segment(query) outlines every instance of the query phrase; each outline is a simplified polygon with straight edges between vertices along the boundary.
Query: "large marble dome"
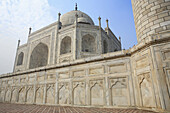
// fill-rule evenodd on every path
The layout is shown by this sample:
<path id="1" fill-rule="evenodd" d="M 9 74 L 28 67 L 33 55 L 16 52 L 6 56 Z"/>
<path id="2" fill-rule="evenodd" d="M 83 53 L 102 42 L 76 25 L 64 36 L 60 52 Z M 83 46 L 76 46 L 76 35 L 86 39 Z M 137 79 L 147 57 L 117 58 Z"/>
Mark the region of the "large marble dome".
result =
<path id="1" fill-rule="evenodd" d="M 61 16 L 61 20 L 62 26 L 67 26 L 73 24 L 74 24 L 76 17 L 75 15 L 77 14 L 78 16 L 78 22 L 80 23 L 84 23 L 92 25 L 94 25 L 94 23 L 92 19 L 90 18 L 91 17 L 86 14 L 82 12 L 77 10 L 72 10 L 74 11 L 71 11 Z"/>

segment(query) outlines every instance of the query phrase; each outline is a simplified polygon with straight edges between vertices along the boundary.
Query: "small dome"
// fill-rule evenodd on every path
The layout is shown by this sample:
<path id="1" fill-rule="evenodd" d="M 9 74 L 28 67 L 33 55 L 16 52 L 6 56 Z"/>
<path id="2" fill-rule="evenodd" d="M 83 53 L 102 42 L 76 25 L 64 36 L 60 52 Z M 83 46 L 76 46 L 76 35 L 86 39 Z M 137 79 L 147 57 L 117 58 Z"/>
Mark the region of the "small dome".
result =
<path id="1" fill-rule="evenodd" d="M 69 12 L 61 16 L 61 20 L 60 20 L 62 24 L 62 26 L 67 26 L 73 24 L 74 24 L 75 20 L 75 16 L 77 13 L 78 17 L 78 22 L 83 22 L 91 24 L 89 25 L 94 25 L 94 23 L 92 19 L 86 14 L 80 11 L 75 10 L 70 12 Z"/>

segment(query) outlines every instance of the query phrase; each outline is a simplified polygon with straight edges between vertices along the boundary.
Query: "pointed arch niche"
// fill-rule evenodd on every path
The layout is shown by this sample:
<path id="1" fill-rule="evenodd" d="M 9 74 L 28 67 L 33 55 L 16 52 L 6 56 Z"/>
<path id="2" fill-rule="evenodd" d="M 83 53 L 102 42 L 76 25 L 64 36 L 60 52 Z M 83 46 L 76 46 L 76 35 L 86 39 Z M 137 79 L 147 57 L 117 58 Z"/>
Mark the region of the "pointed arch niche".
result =
<path id="1" fill-rule="evenodd" d="M 29 69 L 33 69 L 34 68 L 46 66 L 48 62 L 48 46 L 46 44 L 40 43 L 33 49 L 31 56 L 30 57 Z"/>
<path id="2" fill-rule="evenodd" d="M 64 54 L 71 53 L 71 37 L 67 36 L 63 38 L 61 42 L 60 53 L 60 55 Z"/>
<path id="3" fill-rule="evenodd" d="M 23 63 L 24 53 L 22 52 L 18 55 L 17 66 L 24 64 Z"/>
<path id="4" fill-rule="evenodd" d="M 86 52 L 95 53 L 96 49 L 96 43 L 94 42 L 96 42 L 94 37 L 89 34 L 88 34 L 82 37 L 82 52 Z"/>

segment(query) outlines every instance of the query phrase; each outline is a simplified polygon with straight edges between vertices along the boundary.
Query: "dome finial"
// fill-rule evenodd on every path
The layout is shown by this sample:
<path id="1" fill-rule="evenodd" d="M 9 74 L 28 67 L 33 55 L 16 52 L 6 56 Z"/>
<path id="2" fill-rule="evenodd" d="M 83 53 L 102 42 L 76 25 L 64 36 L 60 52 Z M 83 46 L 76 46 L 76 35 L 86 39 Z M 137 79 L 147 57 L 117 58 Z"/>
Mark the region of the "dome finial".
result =
<path id="1" fill-rule="evenodd" d="M 77 4 L 76 2 L 75 8 L 76 12 L 78 8 L 77 5 Z"/>

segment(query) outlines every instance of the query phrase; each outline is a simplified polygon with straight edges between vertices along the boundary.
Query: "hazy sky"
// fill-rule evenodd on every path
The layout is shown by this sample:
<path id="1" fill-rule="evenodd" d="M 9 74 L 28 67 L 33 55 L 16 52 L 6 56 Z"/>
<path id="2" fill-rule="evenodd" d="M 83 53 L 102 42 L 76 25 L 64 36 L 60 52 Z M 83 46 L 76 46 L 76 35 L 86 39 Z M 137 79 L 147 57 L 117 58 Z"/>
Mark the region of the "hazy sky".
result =
<path id="1" fill-rule="evenodd" d="M 105 20 L 109 18 L 109 26 L 113 32 L 117 37 L 121 36 L 122 40 L 122 44 L 123 48 L 127 49 L 131 47 L 137 43 L 135 28 L 131 3 L 131 0 L 0 0 L 0 74 L 12 72 L 16 53 L 17 41 L 19 38 L 21 41 L 21 45 L 27 42 L 28 35 L 28 31 L 29 27 L 32 27 L 34 31 L 46 26 L 56 21 L 58 13 L 64 14 L 74 9 L 76 2 L 78 5 L 78 10 L 86 13 L 92 18 L 96 25 L 98 25 L 98 17 L 100 16 L 102 19 L 102 27 L 105 28 L 106 24 Z"/>

